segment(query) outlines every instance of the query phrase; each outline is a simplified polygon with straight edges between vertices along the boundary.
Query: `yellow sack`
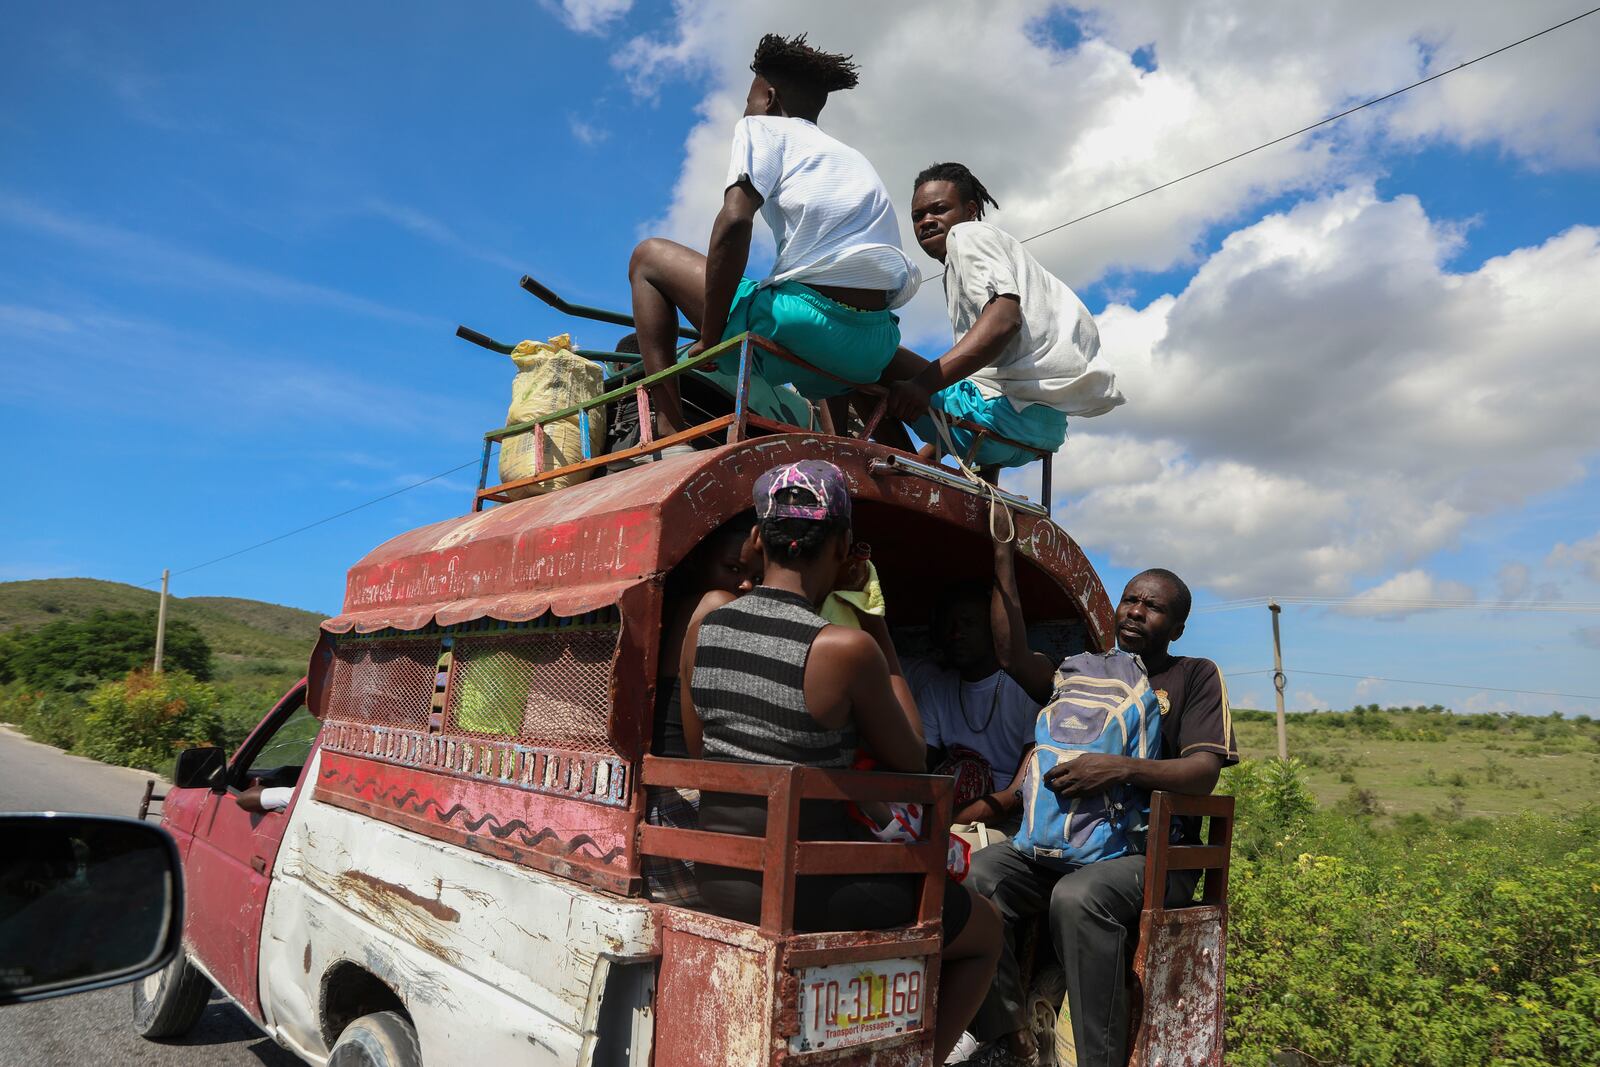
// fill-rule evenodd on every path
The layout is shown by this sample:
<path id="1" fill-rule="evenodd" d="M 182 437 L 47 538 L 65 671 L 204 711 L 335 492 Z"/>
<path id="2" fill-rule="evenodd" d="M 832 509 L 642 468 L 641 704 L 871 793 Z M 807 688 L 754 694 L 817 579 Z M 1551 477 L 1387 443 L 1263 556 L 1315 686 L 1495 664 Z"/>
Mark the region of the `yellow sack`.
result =
<path id="1" fill-rule="evenodd" d="M 530 421 L 589 400 L 603 393 L 603 370 L 599 364 L 575 354 L 570 334 L 561 334 L 546 342 L 520 341 L 509 355 L 519 370 L 512 383 L 512 401 L 508 411 L 507 425 Z M 583 453 L 579 414 L 546 425 L 542 471 L 547 471 L 582 461 Z M 499 474 L 501 483 L 534 475 L 535 471 L 535 437 L 531 431 L 501 441 Z M 579 472 L 507 493 L 516 499 L 574 485 L 589 478 L 592 472 Z M 603 407 L 587 411 L 592 456 L 601 454 L 605 439 L 605 413 Z"/>

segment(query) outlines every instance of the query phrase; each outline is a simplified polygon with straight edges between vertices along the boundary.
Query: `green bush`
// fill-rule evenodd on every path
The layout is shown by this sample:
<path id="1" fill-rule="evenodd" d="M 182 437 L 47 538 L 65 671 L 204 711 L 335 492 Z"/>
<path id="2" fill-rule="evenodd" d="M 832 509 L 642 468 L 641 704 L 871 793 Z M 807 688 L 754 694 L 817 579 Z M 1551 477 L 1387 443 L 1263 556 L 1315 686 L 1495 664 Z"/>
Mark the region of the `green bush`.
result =
<path id="1" fill-rule="evenodd" d="M 1392 830 L 1377 830 L 1369 817 L 1306 810 L 1293 783 L 1298 768 L 1272 760 L 1229 773 L 1239 801 L 1241 841 L 1232 868 L 1227 982 L 1229 1065 L 1260 1067 L 1286 1062 L 1416 1067 L 1474 1064 L 1523 1065 L 1600 1063 L 1600 808 L 1566 819 L 1532 815 L 1496 821 L 1472 819 L 1441 825 L 1419 816 L 1398 820 Z"/>
<path id="2" fill-rule="evenodd" d="M 185 748 L 221 744 L 225 736 L 217 696 L 212 687 L 179 670 L 157 675 L 135 670 L 122 681 L 104 683 L 88 697 L 78 752 L 104 762 L 168 772 L 177 753 Z"/>
<path id="3" fill-rule="evenodd" d="M 54 621 L 31 630 L 14 629 L 0 641 L 0 681 L 21 680 L 34 688 L 61 691 L 88 689 L 101 680 L 121 677 L 131 670 L 148 667 L 154 657 L 155 613 L 96 610 L 84 619 Z M 213 653 L 198 629 L 186 621 L 169 619 L 164 648 L 165 666 L 184 670 L 202 680 L 210 679 Z"/>
<path id="4" fill-rule="evenodd" d="M 14 682 L 0 689 L 0 720 L 12 723 L 34 740 L 65 749 L 72 749 L 79 741 L 85 707 L 83 699 L 79 695 L 35 690 L 19 682 Z"/>

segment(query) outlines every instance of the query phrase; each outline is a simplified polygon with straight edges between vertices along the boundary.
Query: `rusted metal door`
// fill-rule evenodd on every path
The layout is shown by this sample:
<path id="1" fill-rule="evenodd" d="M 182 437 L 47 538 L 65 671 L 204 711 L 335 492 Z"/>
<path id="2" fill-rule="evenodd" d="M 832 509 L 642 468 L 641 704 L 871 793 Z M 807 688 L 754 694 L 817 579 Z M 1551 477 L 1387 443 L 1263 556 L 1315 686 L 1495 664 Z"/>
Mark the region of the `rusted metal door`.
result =
<path id="1" fill-rule="evenodd" d="M 228 768 L 227 792 L 206 792 L 185 864 L 186 896 L 185 940 L 210 975 L 258 1022 L 263 1018 L 258 993 L 258 969 L 260 932 L 271 874 L 294 801 L 298 801 L 304 782 L 298 784 L 288 810 L 258 813 L 240 808 L 236 794 L 249 783 L 243 779 L 254 758 L 304 704 L 305 687 L 302 683 L 285 696 L 241 747 Z"/>

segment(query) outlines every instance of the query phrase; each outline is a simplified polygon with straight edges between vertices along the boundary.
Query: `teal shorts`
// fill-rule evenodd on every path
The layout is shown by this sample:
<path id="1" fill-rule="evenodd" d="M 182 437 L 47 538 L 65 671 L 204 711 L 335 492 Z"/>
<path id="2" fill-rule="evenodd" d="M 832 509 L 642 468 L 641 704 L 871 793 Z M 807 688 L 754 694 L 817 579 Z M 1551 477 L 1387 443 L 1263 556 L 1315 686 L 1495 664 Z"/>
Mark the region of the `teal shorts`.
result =
<path id="1" fill-rule="evenodd" d="M 898 317 L 888 310 L 870 311 L 857 310 L 827 298 L 809 286 L 793 281 L 759 289 L 757 282 L 746 277 L 739 282 L 722 340 L 747 331 L 774 341 L 807 362 L 849 382 L 861 384 L 877 382 L 900 345 Z M 760 353 L 752 372 L 773 384 L 790 383 L 806 398 L 813 400 L 845 394 L 851 388 L 767 353 Z"/>
<path id="2" fill-rule="evenodd" d="M 987 398 L 970 379 L 964 379 L 931 396 L 930 406 L 1010 439 L 1049 452 L 1056 452 L 1066 441 L 1067 416 L 1058 410 L 1041 404 L 1031 404 L 1019 412 L 1005 396 Z M 975 466 L 1017 467 L 1026 465 L 1037 458 L 1034 454 L 986 437 L 969 463 Z M 909 425 L 919 438 L 934 445 L 937 452 L 944 453 L 945 448 L 928 414 Z M 950 426 L 950 437 L 959 455 L 965 459 L 975 434 L 963 428 Z"/>

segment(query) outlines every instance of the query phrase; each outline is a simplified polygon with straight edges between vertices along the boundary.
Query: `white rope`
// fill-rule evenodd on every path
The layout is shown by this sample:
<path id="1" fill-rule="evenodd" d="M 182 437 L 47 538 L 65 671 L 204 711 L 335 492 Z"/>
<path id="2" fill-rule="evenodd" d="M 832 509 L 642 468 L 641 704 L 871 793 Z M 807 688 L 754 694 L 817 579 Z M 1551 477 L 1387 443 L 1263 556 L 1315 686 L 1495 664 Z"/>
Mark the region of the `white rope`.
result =
<path id="1" fill-rule="evenodd" d="M 961 473 L 987 496 L 990 504 L 989 531 L 993 540 L 1001 544 L 1013 543 L 1016 538 L 1015 522 L 1009 506 L 1004 503 L 996 486 L 984 479 L 969 466 L 953 442 L 945 413 L 930 406 L 929 413 L 942 446 L 955 460 Z M 1006 534 L 1002 536 L 997 530 L 997 514 L 1005 515 Z"/>

